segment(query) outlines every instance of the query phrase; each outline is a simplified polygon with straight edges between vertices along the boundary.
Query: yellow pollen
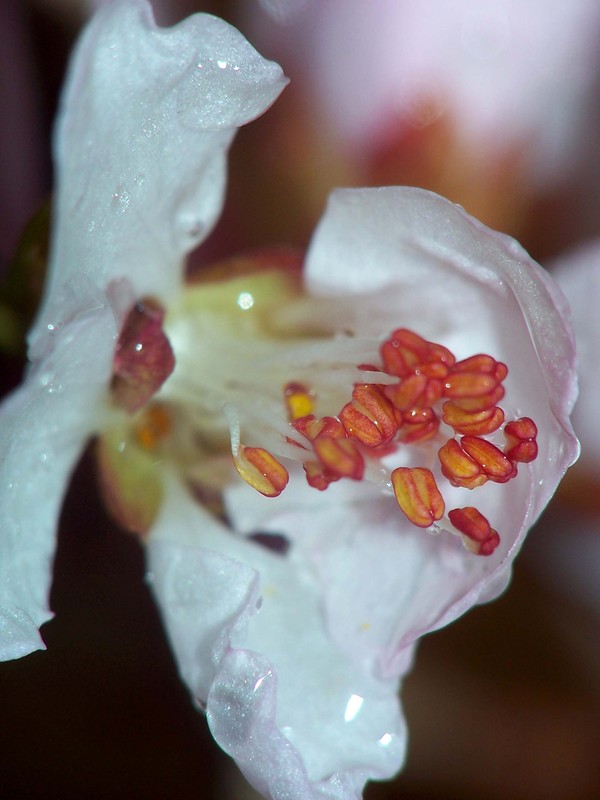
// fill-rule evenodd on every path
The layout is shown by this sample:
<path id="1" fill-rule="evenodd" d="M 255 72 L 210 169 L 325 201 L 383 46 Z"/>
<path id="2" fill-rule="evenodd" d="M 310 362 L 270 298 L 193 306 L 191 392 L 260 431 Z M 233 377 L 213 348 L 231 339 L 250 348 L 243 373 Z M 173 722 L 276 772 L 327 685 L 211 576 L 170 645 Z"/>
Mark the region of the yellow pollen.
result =
<path id="1" fill-rule="evenodd" d="M 289 420 L 292 422 L 303 417 L 313 414 L 315 404 L 314 400 L 314 396 L 303 384 L 293 382 L 286 385 L 284 389 L 284 396 L 288 412 Z"/>

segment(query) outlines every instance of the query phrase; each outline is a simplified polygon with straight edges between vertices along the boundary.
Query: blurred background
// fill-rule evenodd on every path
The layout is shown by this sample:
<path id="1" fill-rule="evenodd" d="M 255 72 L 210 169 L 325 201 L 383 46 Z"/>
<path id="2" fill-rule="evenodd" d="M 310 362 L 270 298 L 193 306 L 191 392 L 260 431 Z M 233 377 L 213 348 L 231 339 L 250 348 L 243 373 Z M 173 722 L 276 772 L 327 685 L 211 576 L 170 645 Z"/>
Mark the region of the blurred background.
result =
<path id="1" fill-rule="evenodd" d="M 292 81 L 274 108 L 240 133 L 233 147 L 227 207 L 217 230 L 194 258 L 195 266 L 257 245 L 282 243 L 305 247 L 331 188 L 341 185 L 413 184 L 441 192 L 493 227 L 518 237 L 535 258 L 550 268 L 572 248 L 600 233 L 600 5 L 594 0 L 501 0 L 382 0 L 270 1 L 268 13 L 255 1 L 155 0 L 156 17 L 166 25 L 196 10 L 213 12 L 236 24 L 264 55 L 278 60 Z M 591 448 L 531 533 L 516 564 L 513 582 L 504 597 L 421 641 L 415 667 L 401 690 L 411 737 L 407 765 L 397 781 L 369 786 L 366 799 L 447 800 L 592 800 L 600 798 L 600 468 Z M 86 799 L 251 798 L 255 796 L 215 744 L 179 681 L 154 605 L 145 586 L 142 548 L 108 519 L 97 496 L 92 455 L 86 452 L 75 474 L 62 511 L 52 602 L 57 617 L 43 629 L 48 651 L 0 666 L 0 798 Z M 70 48 L 86 16 L 86 6 L 73 0 L 5 0 L 0 8 L 0 256 L 7 272 L 25 224 L 49 197 L 52 183 L 50 147 L 51 126 Z M 34 306 L 36 266 L 44 249 L 40 223 L 29 286 L 0 295 L 2 387 L 6 392 L 19 382 L 24 362 L 20 336 Z"/>

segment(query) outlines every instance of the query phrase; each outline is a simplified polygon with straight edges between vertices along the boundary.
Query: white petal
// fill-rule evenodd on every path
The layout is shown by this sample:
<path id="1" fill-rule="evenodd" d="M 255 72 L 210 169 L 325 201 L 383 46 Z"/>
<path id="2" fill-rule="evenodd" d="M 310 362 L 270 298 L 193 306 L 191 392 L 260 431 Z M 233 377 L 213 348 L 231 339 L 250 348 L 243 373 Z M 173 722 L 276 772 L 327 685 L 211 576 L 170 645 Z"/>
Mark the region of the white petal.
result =
<path id="1" fill-rule="evenodd" d="M 24 385 L 5 402 L 0 410 L 0 505 L 2 512 L 0 527 L 0 660 L 17 658 L 44 646 L 36 628 L 52 617 L 48 603 L 57 518 L 70 473 L 87 438 L 104 419 L 103 398 L 114 345 L 115 321 L 111 309 L 105 308 L 77 319 L 57 333 L 46 332 L 54 341 L 52 352 L 44 361 L 32 368 Z"/>
<path id="2" fill-rule="evenodd" d="M 578 444 L 568 420 L 575 396 L 574 347 L 565 300 L 553 282 L 514 240 L 486 229 L 458 207 L 433 194 L 416 189 L 386 188 L 375 190 L 341 190 L 333 194 L 327 210 L 315 234 L 307 257 L 306 272 L 309 290 L 326 295 L 349 293 L 362 296 L 354 322 L 355 330 L 384 339 L 396 327 L 409 327 L 430 340 L 442 342 L 461 358 L 485 351 L 509 365 L 504 406 L 508 419 L 531 415 L 538 426 L 540 454 L 534 463 L 520 466 L 518 477 L 506 485 L 489 484 L 472 492 L 443 485 L 448 508 L 476 505 L 500 533 L 501 544 L 492 556 L 480 560 L 461 552 L 459 541 L 449 542 L 445 533 L 434 545 L 419 532 L 409 531 L 400 519 L 395 525 L 399 535 L 412 540 L 398 547 L 398 574 L 405 575 L 403 565 L 412 564 L 420 576 L 407 601 L 415 607 L 401 610 L 394 640 L 398 645 L 450 621 L 473 604 L 493 597 L 506 586 L 512 561 L 526 533 L 549 500 L 566 469 L 578 455 Z M 358 531 L 370 527 L 362 508 L 353 511 Z M 388 525 L 384 511 L 373 510 L 382 537 Z M 336 531 L 343 527 L 337 510 L 337 521 L 330 519 L 329 529 Z M 418 550 L 414 550 L 414 536 L 421 537 Z M 439 465 L 433 453 L 435 466 L 428 464 L 439 475 Z"/>
<path id="3" fill-rule="evenodd" d="M 199 703 L 206 708 L 212 733 L 225 751 L 231 754 L 254 787 L 273 799 L 359 798 L 362 785 L 370 777 L 389 778 L 402 764 L 405 746 L 405 729 L 396 694 L 398 671 L 391 677 L 376 676 L 365 664 L 353 659 L 332 640 L 326 627 L 320 587 L 311 564 L 302 558 L 285 559 L 228 532 L 210 520 L 173 485 L 149 544 L 149 564 L 154 588 L 183 676 Z"/>
<path id="4" fill-rule="evenodd" d="M 207 235 L 221 209 L 225 176 L 225 155 L 236 128 L 259 115 L 272 103 L 286 83 L 278 66 L 262 59 L 237 30 L 215 17 L 197 14 L 171 29 L 158 29 L 153 23 L 150 7 L 145 0 L 124 0 L 106 5 L 92 20 L 79 43 L 64 94 L 55 143 L 58 178 L 55 206 L 55 230 L 51 274 L 46 300 L 32 337 L 33 343 L 49 323 L 55 324 L 88 304 L 95 287 L 103 289 L 115 278 L 127 275 L 135 296 L 154 295 L 168 301 L 179 285 L 184 256 Z"/>

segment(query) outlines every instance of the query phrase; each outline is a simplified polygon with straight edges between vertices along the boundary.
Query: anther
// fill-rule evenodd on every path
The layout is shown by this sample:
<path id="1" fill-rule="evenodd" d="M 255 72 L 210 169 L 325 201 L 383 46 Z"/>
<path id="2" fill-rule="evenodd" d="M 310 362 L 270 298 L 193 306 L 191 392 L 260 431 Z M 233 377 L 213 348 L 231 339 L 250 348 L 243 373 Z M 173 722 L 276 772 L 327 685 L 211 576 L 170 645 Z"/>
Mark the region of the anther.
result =
<path id="1" fill-rule="evenodd" d="M 360 384 L 354 387 L 352 394 L 353 400 L 344 406 L 339 415 L 341 421 L 348 436 L 356 439 L 367 447 L 377 447 L 387 444 L 397 432 L 398 428 L 393 407 L 378 386 L 373 384 Z"/>
<path id="2" fill-rule="evenodd" d="M 289 477 L 287 470 L 275 457 L 266 450 L 262 448 L 240 446 L 234 457 L 234 463 L 237 471 L 244 481 L 263 495 L 269 497 L 277 497 L 286 487 Z"/>
<path id="3" fill-rule="evenodd" d="M 453 526 L 459 531 L 465 548 L 475 554 L 486 556 L 491 555 L 498 545 L 500 541 L 499 535 L 490 525 L 487 519 L 474 507 L 466 507 L 461 509 L 450 510 L 448 516 Z"/>
<path id="4" fill-rule="evenodd" d="M 444 422 L 454 429 L 455 433 L 473 435 L 478 436 L 487 435 L 495 431 L 501 426 L 504 421 L 504 413 L 501 408 L 497 406 L 474 413 L 466 411 L 452 401 L 448 401 L 443 404 L 442 411 L 442 418 Z"/>
<path id="5" fill-rule="evenodd" d="M 360 481 L 364 473 L 364 459 L 355 444 L 348 439 L 321 434 L 313 442 L 314 451 L 327 472 L 332 473 L 340 478 L 345 477 Z"/>
<path id="6" fill-rule="evenodd" d="M 428 468 L 411 468 L 399 467 L 392 471 L 391 478 L 394 491 L 399 506 L 410 521 L 417 526 L 425 528 L 443 517 L 445 506 L 444 501 L 435 481 L 433 474 Z"/>
<path id="7" fill-rule="evenodd" d="M 537 427 L 533 421 L 529 417 L 524 417 L 507 423 L 504 429 L 504 433 L 507 443 L 505 450 L 505 455 L 512 461 L 527 463 L 534 461 L 538 454 L 538 446 L 536 441 L 537 433 Z"/>
<path id="8" fill-rule="evenodd" d="M 428 440 L 435 436 L 439 428 L 440 421 L 431 407 L 401 412 L 402 425 L 399 430 L 399 438 L 405 444 L 414 444 Z"/>
<path id="9" fill-rule="evenodd" d="M 120 332 L 114 354 L 111 393 L 117 404 L 133 414 L 145 405 L 174 370 L 175 360 L 169 341 L 163 330 L 164 310 L 157 301 L 149 298 L 136 303 L 127 315 Z"/>
<path id="10" fill-rule="evenodd" d="M 289 421 L 293 421 L 312 414 L 314 409 L 314 395 L 302 384 L 294 382 L 290 382 L 284 388 L 284 397 L 288 412 Z"/>
<path id="11" fill-rule="evenodd" d="M 496 379 L 493 375 L 485 373 L 465 372 L 457 372 L 448 376 L 444 381 L 443 390 L 444 396 L 450 398 L 464 398 L 479 397 L 487 395 L 495 389 L 498 383 Z"/>
<path id="12" fill-rule="evenodd" d="M 461 447 L 472 459 L 478 463 L 482 470 L 491 481 L 498 483 L 504 483 L 515 477 L 517 473 L 516 467 L 504 454 L 500 449 L 490 442 L 479 437 L 473 436 L 463 436 L 461 440 Z"/>
<path id="13" fill-rule="evenodd" d="M 444 446 L 439 449 L 438 454 L 442 473 L 453 486 L 471 489 L 477 488 L 487 482 L 488 478 L 478 463 L 463 450 L 455 439 L 450 439 Z"/>
<path id="14" fill-rule="evenodd" d="M 165 406 L 158 404 L 152 404 L 142 412 L 142 416 L 135 427 L 135 435 L 138 442 L 143 449 L 150 451 L 155 450 L 161 441 L 165 439 L 169 434 L 171 430 L 171 417 Z"/>

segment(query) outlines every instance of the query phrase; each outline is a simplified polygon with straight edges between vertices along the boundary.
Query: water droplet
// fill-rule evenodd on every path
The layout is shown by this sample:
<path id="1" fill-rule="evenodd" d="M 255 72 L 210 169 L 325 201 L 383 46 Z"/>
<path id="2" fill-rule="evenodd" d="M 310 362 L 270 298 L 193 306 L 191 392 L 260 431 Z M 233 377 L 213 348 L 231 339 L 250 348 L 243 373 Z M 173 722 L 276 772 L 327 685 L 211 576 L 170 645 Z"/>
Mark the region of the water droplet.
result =
<path id="1" fill-rule="evenodd" d="M 217 66 L 221 69 L 226 69 L 228 65 L 227 62 L 228 61 L 218 60 L 217 62 Z"/>
<path id="2" fill-rule="evenodd" d="M 119 213 L 123 213 L 129 206 L 131 199 L 131 193 L 123 186 L 119 185 L 112 196 L 111 205 L 114 210 Z"/>

